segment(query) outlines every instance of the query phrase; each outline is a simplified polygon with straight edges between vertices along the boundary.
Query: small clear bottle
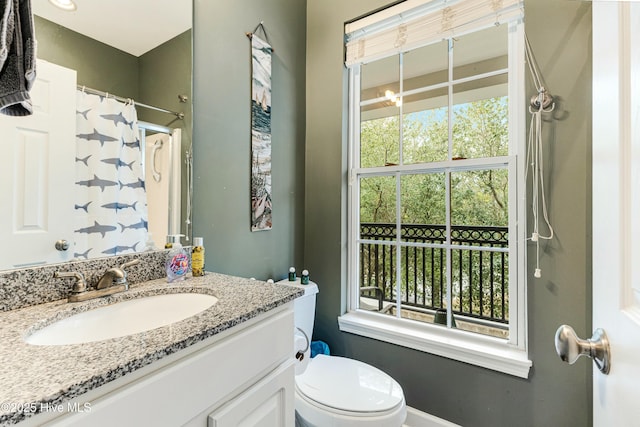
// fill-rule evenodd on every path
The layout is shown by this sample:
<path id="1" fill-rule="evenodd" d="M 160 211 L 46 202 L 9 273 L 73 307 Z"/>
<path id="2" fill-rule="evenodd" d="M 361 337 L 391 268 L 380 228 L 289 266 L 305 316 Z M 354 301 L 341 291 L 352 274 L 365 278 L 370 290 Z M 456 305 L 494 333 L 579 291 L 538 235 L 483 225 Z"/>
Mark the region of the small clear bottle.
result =
<path id="1" fill-rule="evenodd" d="M 192 249 L 192 275 L 195 277 L 204 276 L 205 272 L 205 249 L 203 245 L 203 237 L 194 237 L 194 245 Z"/>

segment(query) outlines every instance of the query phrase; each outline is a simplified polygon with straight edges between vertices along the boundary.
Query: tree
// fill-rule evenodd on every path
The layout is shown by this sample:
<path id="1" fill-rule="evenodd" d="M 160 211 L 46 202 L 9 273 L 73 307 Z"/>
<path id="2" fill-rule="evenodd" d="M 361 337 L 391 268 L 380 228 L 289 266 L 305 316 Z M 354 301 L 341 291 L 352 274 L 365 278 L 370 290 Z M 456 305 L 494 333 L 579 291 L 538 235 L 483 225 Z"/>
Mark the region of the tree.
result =
<path id="1" fill-rule="evenodd" d="M 415 164 L 442 161 L 447 158 L 449 134 L 448 116 L 446 107 L 406 114 L 402 121 L 402 144 L 400 144 L 400 119 L 398 115 L 361 122 L 361 168 L 393 166 L 399 163 L 401 146 L 403 164 Z M 470 226 L 495 226 L 506 227 L 508 223 L 508 172 L 505 168 L 452 172 L 450 177 L 451 225 Z M 491 300 L 494 304 L 494 315 L 508 317 L 508 294 L 502 302 L 502 284 L 507 284 L 508 264 L 502 255 L 494 256 L 466 250 L 452 257 L 452 286 L 454 310 L 489 316 Z M 454 159 L 507 156 L 508 152 L 507 97 L 498 97 L 453 106 L 452 151 Z M 402 224 L 429 224 L 442 226 L 446 221 L 446 174 L 442 172 L 403 174 L 400 179 L 400 219 Z M 425 306 L 442 307 L 443 296 L 440 289 L 446 264 L 441 260 L 442 250 L 430 248 L 403 248 L 400 253 L 402 270 L 407 272 L 405 277 L 400 277 L 403 300 L 420 299 Z M 396 180 L 394 171 L 386 175 L 360 178 L 360 222 L 386 223 L 396 224 Z M 375 275 L 387 274 L 395 268 L 392 259 L 397 255 L 391 247 L 378 247 L 365 249 L 367 262 L 360 265 L 367 280 L 389 280 L 389 277 L 376 279 Z M 389 286 L 385 297 L 393 301 L 395 286 Z M 480 292 L 480 282 L 484 285 Z"/>

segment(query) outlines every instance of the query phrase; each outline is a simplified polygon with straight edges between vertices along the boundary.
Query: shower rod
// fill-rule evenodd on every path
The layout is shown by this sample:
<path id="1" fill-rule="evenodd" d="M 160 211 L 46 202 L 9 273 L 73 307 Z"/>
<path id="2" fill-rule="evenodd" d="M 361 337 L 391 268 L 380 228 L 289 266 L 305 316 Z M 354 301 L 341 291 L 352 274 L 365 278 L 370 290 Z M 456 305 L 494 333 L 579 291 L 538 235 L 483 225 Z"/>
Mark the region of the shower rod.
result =
<path id="1" fill-rule="evenodd" d="M 138 102 L 130 98 L 125 98 L 109 93 L 86 87 L 87 86 L 77 85 L 77 89 L 84 92 L 106 97 L 110 97 L 119 101 L 124 102 L 131 102 L 135 105 L 157 111 L 171 114 L 182 120 L 184 117 L 184 113 L 180 112 L 176 112 L 165 109 L 159 107 L 153 106 Z M 182 101 L 183 98 L 179 95 L 180 102 L 186 102 L 186 96 L 184 101 Z"/>

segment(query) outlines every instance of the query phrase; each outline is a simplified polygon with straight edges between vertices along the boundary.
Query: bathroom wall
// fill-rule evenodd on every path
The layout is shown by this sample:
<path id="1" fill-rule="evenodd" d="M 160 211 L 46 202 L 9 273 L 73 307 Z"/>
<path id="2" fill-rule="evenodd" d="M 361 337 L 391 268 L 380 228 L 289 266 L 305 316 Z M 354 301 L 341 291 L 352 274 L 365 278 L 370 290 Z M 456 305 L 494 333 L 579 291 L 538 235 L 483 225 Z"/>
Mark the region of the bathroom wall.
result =
<path id="1" fill-rule="evenodd" d="M 306 2 L 298 0 L 229 1 L 194 0 L 194 216 L 194 235 L 203 236 L 206 249 L 206 266 L 208 270 L 263 279 L 280 279 L 286 276 L 289 266 L 303 267 L 304 208 L 305 58 Z M 250 84 L 250 42 L 245 33 L 252 31 L 262 20 L 274 50 L 272 66 L 272 170 L 273 230 L 257 232 L 250 232 L 250 109 L 251 105 Z"/>
<path id="2" fill-rule="evenodd" d="M 591 12 L 590 3 L 549 0 L 525 0 L 529 38 L 551 91 L 559 98 L 558 111 L 545 130 L 550 149 L 547 161 L 550 215 L 558 238 L 543 247 L 542 279 L 533 279 L 534 258 L 529 258 L 528 313 L 529 346 L 533 367 L 527 380 L 338 331 L 336 319 L 345 305 L 343 291 L 345 236 L 342 222 L 346 202 L 343 189 L 346 154 L 344 147 L 346 125 L 343 114 L 346 103 L 346 76 L 343 66 L 343 22 L 390 3 L 385 0 L 306 0 L 282 0 L 229 2 L 196 0 L 194 4 L 194 134 L 195 176 L 194 232 L 205 237 L 208 269 L 236 275 L 282 278 L 289 265 L 308 267 L 319 288 L 315 338 L 328 341 L 334 353 L 361 359 L 388 371 L 402 383 L 410 406 L 466 426 L 591 426 L 591 364 L 582 360 L 572 366 L 563 364 L 556 355 L 553 344 L 554 331 L 561 323 L 571 323 L 582 337 L 591 333 L 591 218 L 590 214 L 591 110 Z M 274 64 L 273 162 L 274 172 L 274 230 L 256 233 L 249 232 L 250 119 L 249 114 L 249 44 L 245 34 L 263 20 L 275 49 Z M 304 72 L 306 31 L 306 78 Z"/>
<path id="3" fill-rule="evenodd" d="M 591 336 L 591 132 L 591 8 L 589 3 L 551 0 L 525 0 L 526 30 L 549 88 L 559 101 L 553 120 L 545 124 L 545 136 L 549 149 L 546 161 L 549 213 L 557 238 L 543 247 L 541 259 L 542 279 L 533 279 L 534 251 L 530 246 L 528 292 L 529 352 L 533 367 L 527 380 L 339 331 L 336 320 L 344 308 L 344 254 L 346 243 L 343 223 L 345 204 L 345 142 L 346 74 L 343 67 L 343 23 L 391 2 L 384 0 L 307 0 L 307 104 L 305 182 L 305 264 L 320 287 L 314 338 L 327 341 L 335 354 L 344 355 L 368 362 L 388 372 L 403 385 L 408 405 L 465 426 L 587 426 L 592 424 L 591 363 L 582 359 L 572 367 L 562 363 L 555 353 L 553 342 L 555 330 L 562 323 L 572 324 L 581 336 Z"/>
<path id="4" fill-rule="evenodd" d="M 139 100 L 147 104 L 161 107 L 173 111 L 184 113 L 184 119 L 180 120 L 173 115 L 144 108 L 138 109 L 138 119 L 166 126 L 172 128 L 182 128 L 181 138 L 182 156 L 183 160 L 191 147 L 192 135 L 192 31 L 188 30 L 139 57 Z M 181 234 L 185 233 L 187 189 L 187 170 L 182 162 L 181 190 L 182 200 L 181 222 L 180 226 Z M 189 98 L 186 103 L 179 102 L 178 94 L 185 95 Z"/>
<path id="5" fill-rule="evenodd" d="M 38 45 L 37 56 L 42 59 L 77 71 L 77 82 L 81 85 L 127 97 L 139 98 L 138 58 L 42 18 L 35 16 L 34 21 Z"/>

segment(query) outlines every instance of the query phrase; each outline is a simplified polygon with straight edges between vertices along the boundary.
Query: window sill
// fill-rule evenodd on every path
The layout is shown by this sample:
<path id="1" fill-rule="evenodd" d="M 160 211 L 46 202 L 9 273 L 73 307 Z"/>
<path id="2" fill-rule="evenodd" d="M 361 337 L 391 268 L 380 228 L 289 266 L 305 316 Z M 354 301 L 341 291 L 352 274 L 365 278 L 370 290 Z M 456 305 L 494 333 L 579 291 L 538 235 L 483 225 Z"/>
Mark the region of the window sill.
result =
<path id="1" fill-rule="evenodd" d="M 513 347 L 504 340 L 441 327 L 425 325 L 413 321 L 362 311 L 353 311 L 338 317 L 338 322 L 340 330 L 429 353 L 493 370 L 522 378 L 527 378 L 532 364 L 527 355 L 526 351 Z"/>

